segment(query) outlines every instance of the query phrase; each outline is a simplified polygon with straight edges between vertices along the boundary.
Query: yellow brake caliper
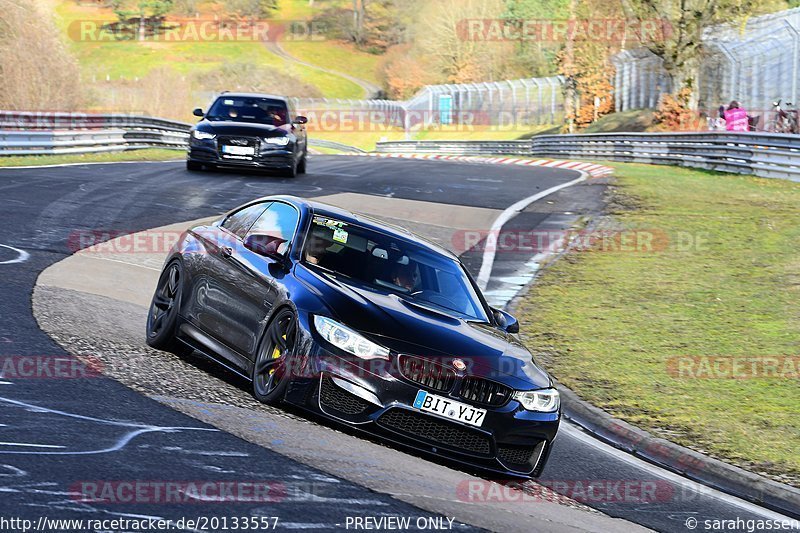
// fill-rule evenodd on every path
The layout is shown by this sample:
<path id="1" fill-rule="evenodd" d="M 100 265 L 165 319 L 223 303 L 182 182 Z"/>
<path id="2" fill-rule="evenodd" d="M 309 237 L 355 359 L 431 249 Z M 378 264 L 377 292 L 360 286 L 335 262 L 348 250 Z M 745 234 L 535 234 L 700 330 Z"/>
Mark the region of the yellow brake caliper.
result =
<path id="1" fill-rule="evenodd" d="M 271 357 L 273 360 L 278 359 L 281 355 L 280 349 L 276 346 L 273 351 Z M 267 374 L 271 375 L 275 372 L 275 368 L 271 368 Z M 285 340 L 287 339 L 286 334 L 281 337 Z"/>

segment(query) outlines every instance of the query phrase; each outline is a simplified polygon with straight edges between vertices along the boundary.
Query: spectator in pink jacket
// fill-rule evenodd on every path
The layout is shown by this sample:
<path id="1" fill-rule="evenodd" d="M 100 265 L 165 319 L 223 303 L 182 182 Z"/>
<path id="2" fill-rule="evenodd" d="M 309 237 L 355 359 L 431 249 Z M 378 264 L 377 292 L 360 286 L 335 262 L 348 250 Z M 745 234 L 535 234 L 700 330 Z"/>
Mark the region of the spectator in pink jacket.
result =
<path id="1" fill-rule="evenodd" d="M 726 127 L 726 131 L 747 132 L 749 129 L 748 117 L 746 110 L 740 106 L 736 100 L 730 102 L 728 108 L 724 114 Z"/>

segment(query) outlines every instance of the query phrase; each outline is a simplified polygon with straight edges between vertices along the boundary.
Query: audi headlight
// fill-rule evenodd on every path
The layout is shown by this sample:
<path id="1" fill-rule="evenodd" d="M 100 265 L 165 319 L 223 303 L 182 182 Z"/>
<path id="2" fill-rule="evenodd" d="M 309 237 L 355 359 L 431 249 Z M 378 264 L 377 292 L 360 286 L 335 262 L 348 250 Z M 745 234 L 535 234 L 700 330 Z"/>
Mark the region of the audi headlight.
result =
<path id="1" fill-rule="evenodd" d="M 329 343 L 349 353 L 365 359 L 382 358 L 388 357 L 389 353 L 387 349 L 372 342 L 351 329 L 329 318 L 315 315 L 314 318 L 314 326 L 318 333 Z"/>
<path id="2" fill-rule="evenodd" d="M 289 136 L 280 136 L 278 137 L 268 137 L 263 139 L 266 144 L 270 144 L 278 146 L 284 146 L 288 145 L 289 141 Z"/>
<path id="3" fill-rule="evenodd" d="M 211 140 L 215 138 L 216 134 L 203 131 L 199 130 L 193 130 L 192 135 L 195 139 L 202 140 Z"/>
<path id="4" fill-rule="evenodd" d="M 534 391 L 517 391 L 514 395 L 514 399 L 518 400 L 526 410 L 540 412 L 554 412 L 558 410 L 560 406 L 560 399 L 558 391 L 554 388 Z"/>

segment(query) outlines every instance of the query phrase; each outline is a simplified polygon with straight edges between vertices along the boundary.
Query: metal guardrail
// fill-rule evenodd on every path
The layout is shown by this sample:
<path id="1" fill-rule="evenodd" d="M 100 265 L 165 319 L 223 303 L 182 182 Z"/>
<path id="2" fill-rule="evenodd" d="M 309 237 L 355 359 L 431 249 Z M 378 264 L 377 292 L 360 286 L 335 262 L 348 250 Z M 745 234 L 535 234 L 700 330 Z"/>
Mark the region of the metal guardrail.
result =
<path id="1" fill-rule="evenodd" d="M 525 141 L 394 141 L 377 143 L 377 152 L 400 153 L 404 152 L 487 155 L 525 155 L 533 157 L 564 158 L 596 161 L 600 160 L 672 165 L 800 181 L 800 136 L 760 133 L 732 133 L 701 132 L 697 133 L 660 133 L 541 135 Z"/>
<path id="2" fill-rule="evenodd" d="M 307 143 L 311 146 L 326 148 L 337 150 L 344 152 L 351 153 L 366 153 L 366 151 L 359 148 L 344 144 L 332 141 L 321 139 L 309 138 Z"/>
<path id="3" fill-rule="evenodd" d="M 375 151 L 383 153 L 436 153 L 462 155 L 530 155 L 531 149 L 531 141 L 526 139 L 521 141 L 390 141 L 377 143 Z"/>
<path id="4" fill-rule="evenodd" d="M 188 134 L 191 124 L 145 116 L 118 114 L 46 113 L 0 111 L 0 156 L 69 154 L 107 152 L 157 147 L 171 149 L 185 149 L 188 143 Z"/>
<path id="5" fill-rule="evenodd" d="M 0 111 L 0 156 L 71 154 L 120 151 L 155 147 L 180 150 L 186 149 L 188 144 L 188 133 L 192 124 L 145 116 L 120 114 L 46 113 Z M 308 144 L 353 153 L 364 153 L 361 149 L 333 141 L 310 138 Z"/>
<path id="6" fill-rule="evenodd" d="M 666 164 L 800 181 L 800 136 L 763 133 L 698 132 L 694 133 L 630 133 L 608 134 L 542 135 L 519 141 L 394 141 L 377 143 L 377 151 L 385 153 L 436 153 L 466 155 L 507 155 Z M 186 149 L 190 124 L 151 117 L 119 114 L 39 113 L 0 111 L 0 155 L 38 155 L 119 151 L 152 147 Z M 311 138 L 308 144 L 349 152 L 363 151 L 338 142 Z"/>

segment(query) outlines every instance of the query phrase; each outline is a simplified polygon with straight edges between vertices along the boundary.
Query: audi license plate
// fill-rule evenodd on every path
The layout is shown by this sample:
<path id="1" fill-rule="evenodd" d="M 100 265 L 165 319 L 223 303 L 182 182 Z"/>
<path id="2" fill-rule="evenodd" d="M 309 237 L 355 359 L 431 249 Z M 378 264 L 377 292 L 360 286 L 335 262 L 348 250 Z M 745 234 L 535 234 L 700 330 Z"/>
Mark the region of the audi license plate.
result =
<path id="1" fill-rule="evenodd" d="M 255 148 L 251 146 L 242 146 L 222 145 L 222 152 L 227 154 L 236 155 L 249 155 L 251 156 L 255 154 Z"/>
<path id="2" fill-rule="evenodd" d="M 486 413 L 485 409 L 476 408 L 447 398 L 431 394 L 420 389 L 412 406 L 422 411 L 432 413 L 473 426 L 480 427 L 484 420 Z"/>

